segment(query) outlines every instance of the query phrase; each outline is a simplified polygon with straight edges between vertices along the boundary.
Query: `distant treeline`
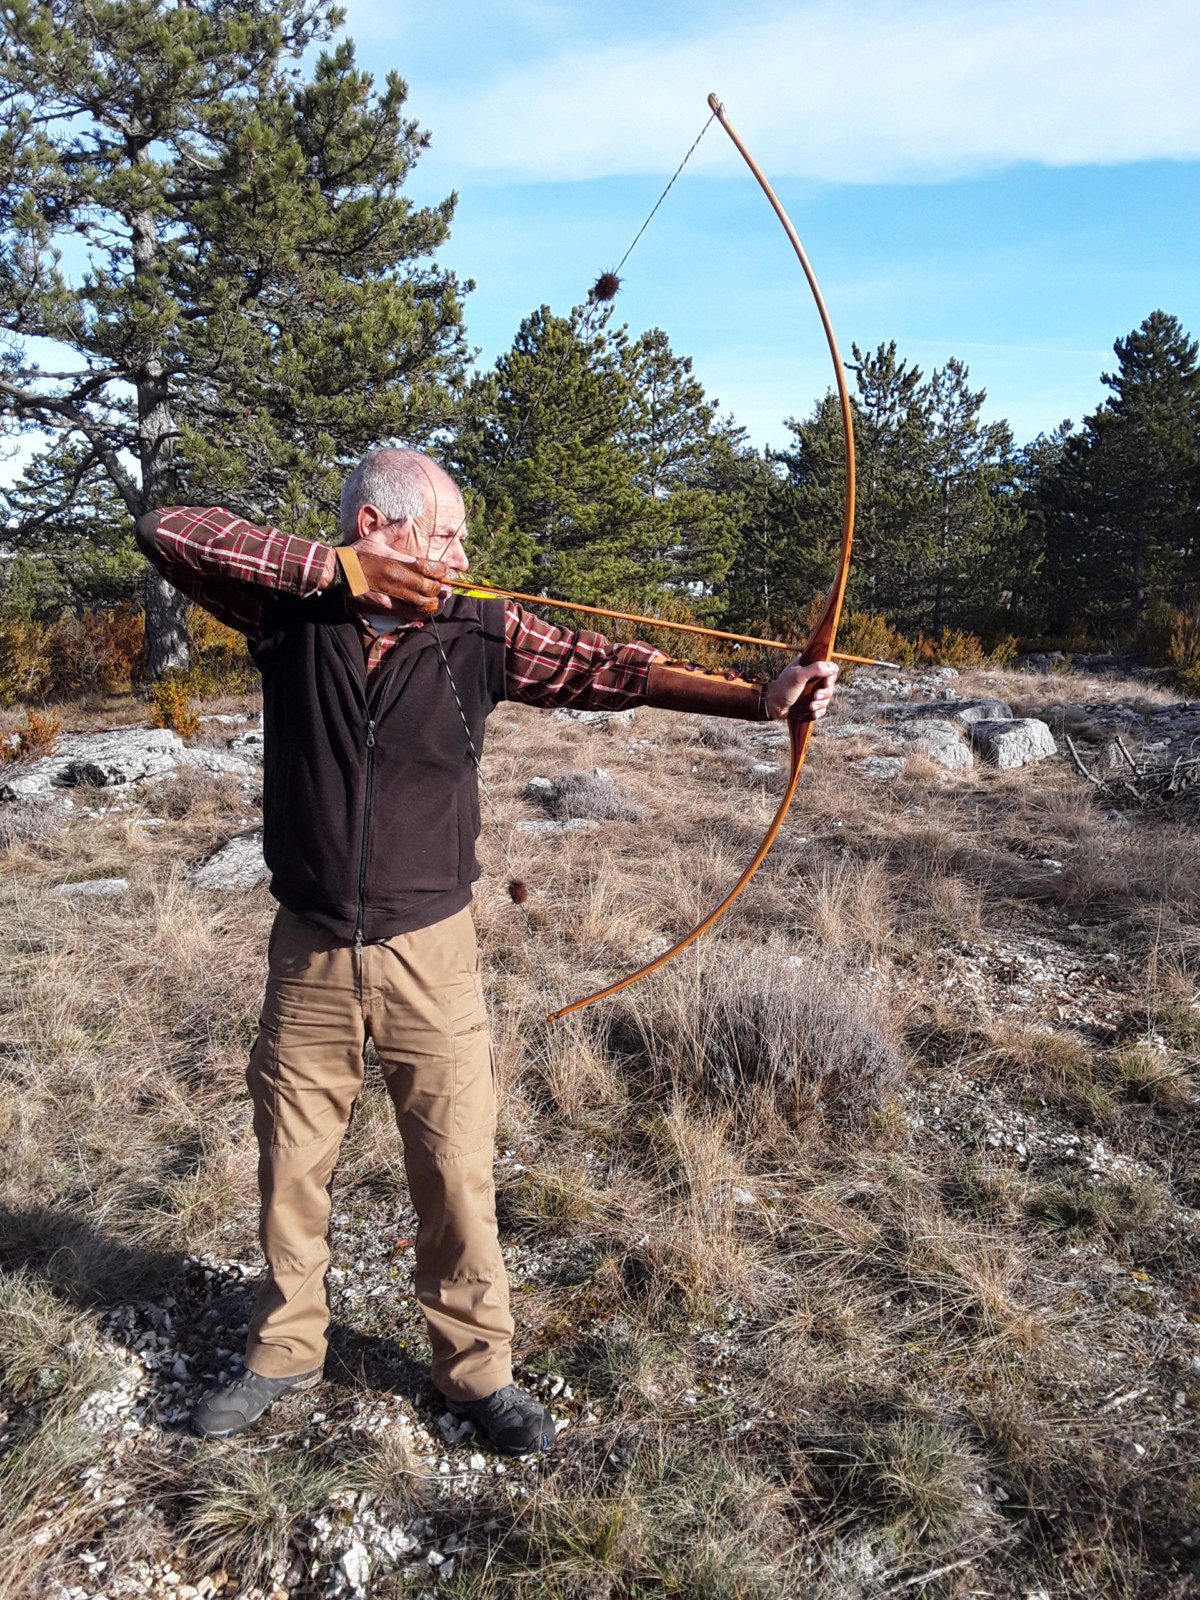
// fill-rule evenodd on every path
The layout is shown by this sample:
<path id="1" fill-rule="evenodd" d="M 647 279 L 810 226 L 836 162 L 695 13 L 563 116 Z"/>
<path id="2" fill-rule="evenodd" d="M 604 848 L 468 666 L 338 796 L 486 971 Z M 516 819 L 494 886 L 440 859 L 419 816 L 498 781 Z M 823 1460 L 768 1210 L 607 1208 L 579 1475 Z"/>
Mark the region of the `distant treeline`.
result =
<path id="1" fill-rule="evenodd" d="M 761 453 L 706 397 L 690 363 L 657 328 L 633 339 L 610 308 L 585 304 L 564 317 L 536 309 L 489 373 L 471 366 L 462 284 L 434 260 L 453 223 L 455 199 L 418 209 L 403 190 L 428 136 L 406 113 L 407 86 L 394 74 L 377 89 L 343 38 L 302 69 L 294 64 L 337 32 L 341 17 L 325 0 L 112 4 L 81 0 L 21 0 L 8 13 L 0 83 L 8 110 L 0 146 L 0 411 L 12 433 L 31 429 L 50 440 L 5 495 L 0 609 L 28 624 L 139 601 L 146 607 L 151 675 L 189 663 L 183 603 L 144 572 L 131 541 L 133 516 L 156 504 L 220 502 L 293 532 L 333 539 L 340 477 L 369 445 L 397 440 L 438 453 L 467 489 L 474 564 L 483 577 L 529 590 L 683 612 L 744 630 L 797 628 L 836 565 L 843 472 L 840 424 L 832 395 L 789 424 L 789 448 Z M 1092 416 L 1018 447 L 1007 424 L 981 421 L 983 393 L 956 359 L 926 375 L 888 345 L 852 352 L 860 511 L 849 607 L 928 653 L 931 641 L 970 634 L 991 645 L 1141 643 L 1166 658 L 1186 657 L 1200 599 L 1200 384 L 1196 346 L 1174 317 L 1158 310 L 1116 344 L 1107 397 Z M 62 347 L 51 367 L 34 339 Z"/>

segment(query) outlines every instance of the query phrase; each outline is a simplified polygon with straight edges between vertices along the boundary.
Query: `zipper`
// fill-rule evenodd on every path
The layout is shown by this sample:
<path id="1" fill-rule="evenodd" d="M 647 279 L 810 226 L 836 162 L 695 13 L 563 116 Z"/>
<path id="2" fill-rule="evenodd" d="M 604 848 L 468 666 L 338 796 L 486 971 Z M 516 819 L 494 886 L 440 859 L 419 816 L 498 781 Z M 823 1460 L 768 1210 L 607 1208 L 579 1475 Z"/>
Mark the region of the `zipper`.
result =
<path id="1" fill-rule="evenodd" d="M 366 761 L 362 825 L 362 835 L 358 886 L 356 928 L 354 941 L 356 950 L 360 956 L 363 948 L 363 925 L 365 913 L 365 891 L 371 808 L 376 721 L 368 716 L 366 727 Z"/>

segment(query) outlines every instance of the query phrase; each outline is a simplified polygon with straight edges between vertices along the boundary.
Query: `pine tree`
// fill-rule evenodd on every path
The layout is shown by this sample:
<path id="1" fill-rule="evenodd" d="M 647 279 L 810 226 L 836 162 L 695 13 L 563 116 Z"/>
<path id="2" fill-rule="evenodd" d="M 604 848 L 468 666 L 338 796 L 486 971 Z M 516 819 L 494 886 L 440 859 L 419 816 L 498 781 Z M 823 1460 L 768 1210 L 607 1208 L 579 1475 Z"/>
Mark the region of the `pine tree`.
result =
<path id="1" fill-rule="evenodd" d="M 458 284 L 424 261 L 445 238 L 455 201 L 415 209 L 400 191 L 428 136 L 404 116 L 405 84 L 393 73 L 377 95 L 347 41 L 320 55 L 307 82 L 292 63 L 332 36 L 343 15 L 326 0 L 8 0 L 0 54 L 0 325 L 14 340 L 0 362 L 0 404 L 15 426 L 42 430 L 82 452 L 80 490 L 107 476 L 131 514 L 181 498 L 224 498 L 295 531 L 328 531 L 341 468 L 367 445 L 392 437 L 422 442 L 447 418 L 446 384 L 459 381 L 464 354 Z M 187 664 L 187 646 L 180 598 L 156 577 L 146 589 L 150 673 Z M 65 352 L 49 371 L 36 362 L 29 340 L 50 340 Z"/>
<path id="2" fill-rule="evenodd" d="M 631 461 L 635 481 L 643 496 L 642 523 L 653 558 L 670 590 L 690 600 L 698 614 L 713 616 L 720 610 L 714 592 L 723 584 L 738 542 L 738 457 L 745 449 L 745 433 L 729 420 L 717 422 L 716 406 L 707 399 L 689 358 L 675 355 L 663 330 L 651 329 L 624 349 L 625 370 L 629 383 L 629 408 L 617 439 Z"/>
<path id="3" fill-rule="evenodd" d="M 27 617 L 49 620 L 65 608 L 75 610 L 135 600 L 142 583 L 145 563 L 135 545 L 130 516 L 115 486 L 106 475 L 86 472 L 86 449 L 70 444 L 32 459 L 16 483 L 4 492 L 8 525 L 21 531 L 11 558 L 3 563 L 1 603 Z"/>
<path id="4" fill-rule="evenodd" d="M 895 340 L 866 355 L 854 344 L 852 365 L 858 389 L 854 397 L 857 491 L 855 546 L 849 602 L 856 608 L 891 618 L 899 627 L 914 630 L 923 620 L 917 598 L 929 563 L 928 535 L 932 505 L 930 396 L 920 368 L 898 359 Z"/>
<path id="5" fill-rule="evenodd" d="M 1157 310 L 1125 338 L 1116 340 L 1117 371 L 1101 375 L 1111 394 L 1067 444 L 1059 469 L 1044 483 L 1043 496 L 1058 603 L 1055 619 L 1060 627 L 1081 621 L 1128 636 L 1136 629 L 1154 598 L 1193 605 L 1200 596 L 1200 378 L 1196 342 L 1189 339 L 1176 318 Z"/>
<path id="6" fill-rule="evenodd" d="M 657 555 L 654 535 L 657 513 L 622 438 L 633 404 L 624 333 L 610 329 L 608 316 L 581 307 L 564 319 L 543 306 L 524 321 L 510 350 L 498 360 L 493 373 L 473 384 L 467 420 L 453 448 L 453 463 L 468 485 L 473 558 L 482 574 L 511 583 L 524 568 L 528 587 L 592 602 L 622 598 L 631 603 L 648 603 L 668 575 L 668 564 Z M 481 527 L 480 507 L 472 498 L 486 505 L 486 528 Z"/>
<path id="7" fill-rule="evenodd" d="M 928 626 L 937 638 L 950 626 L 987 631 L 998 623 L 1004 589 L 1006 552 L 1023 523 L 1023 512 L 1014 488 L 1013 440 L 1007 422 L 984 424 L 979 415 L 986 391 L 971 391 L 967 366 L 952 357 L 944 368 L 934 371 L 929 387 L 931 513 L 927 543 L 930 557 L 925 586 Z"/>

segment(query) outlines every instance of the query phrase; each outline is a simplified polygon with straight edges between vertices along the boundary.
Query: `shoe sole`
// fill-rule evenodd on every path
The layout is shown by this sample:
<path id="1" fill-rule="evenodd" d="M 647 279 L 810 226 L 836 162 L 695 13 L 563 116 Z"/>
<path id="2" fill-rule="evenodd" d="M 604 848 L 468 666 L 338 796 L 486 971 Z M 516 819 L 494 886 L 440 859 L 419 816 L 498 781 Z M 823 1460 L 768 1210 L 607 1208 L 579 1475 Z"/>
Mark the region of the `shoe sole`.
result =
<path id="1" fill-rule="evenodd" d="M 222 1430 L 210 1430 L 196 1425 L 194 1419 L 189 1419 L 190 1432 L 197 1437 L 209 1440 L 222 1440 L 234 1437 L 250 1430 L 260 1422 L 276 1401 L 270 1404 L 255 1417 L 237 1426 Z M 298 1382 L 278 1396 L 277 1400 L 283 1399 L 288 1395 L 301 1392 L 315 1387 L 323 1380 L 323 1372 L 319 1372 Z"/>

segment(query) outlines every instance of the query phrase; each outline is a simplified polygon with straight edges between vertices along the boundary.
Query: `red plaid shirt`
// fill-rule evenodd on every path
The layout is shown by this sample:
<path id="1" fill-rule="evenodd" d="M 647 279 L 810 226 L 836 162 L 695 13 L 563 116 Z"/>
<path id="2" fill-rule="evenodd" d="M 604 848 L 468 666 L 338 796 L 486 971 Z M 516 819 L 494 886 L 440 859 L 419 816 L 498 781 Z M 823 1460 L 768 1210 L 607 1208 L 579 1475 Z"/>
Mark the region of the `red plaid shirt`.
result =
<path id="1" fill-rule="evenodd" d="M 266 627 L 272 595 L 285 594 L 305 598 L 318 592 L 328 565 L 331 547 L 255 525 L 221 508 L 174 507 L 160 512 L 156 532 L 143 547 L 155 567 L 168 581 L 223 622 L 253 639 Z M 643 642 L 617 645 L 596 632 L 562 630 L 511 601 L 506 604 L 506 683 L 509 699 L 545 707 L 568 706 L 612 711 L 645 700 L 648 666 L 667 657 Z M 368 671 L 378 665 L 404 629 L 380 633 L 359 617 Z"/>

